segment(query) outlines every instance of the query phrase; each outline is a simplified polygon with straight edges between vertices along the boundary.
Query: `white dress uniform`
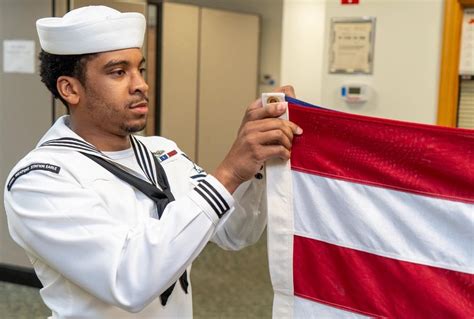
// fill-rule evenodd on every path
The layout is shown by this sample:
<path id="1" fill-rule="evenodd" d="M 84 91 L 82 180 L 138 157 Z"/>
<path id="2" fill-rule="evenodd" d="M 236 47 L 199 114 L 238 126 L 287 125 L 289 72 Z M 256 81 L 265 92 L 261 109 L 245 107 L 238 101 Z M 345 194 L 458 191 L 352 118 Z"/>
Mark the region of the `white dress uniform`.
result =
<path id="1" fill-rule="evenodd" d="M 24 248 L 43 286 L 40 293 L 45 303 L 52 311 L 52 318 L 192 318 L 192 304 L 191 289 L 186 293 L 177 283 L 165 306 L 161 305 L 159 295 L 174 283 L 186 269 L 189 275 L 191 263 L 210 240 L 227 249 L 239 249 L 258 240 L 266 224 L 265 208 L 261 207 L 265 180 L 258 179 L 242 184 L 232 196 L 213 176 L 206 174 L 180 151 L 174 142 L 161 137 L 132 137 L 134 160 L 124 152 L 116 154 L 115 160 L 127 171 L 144 179 L 153 177 L 156 169 L 149 156 L 158 156 L 165 171 L 175 200 L 167 205 L 162 217 L 158 220 L 155 202 L 90 159 L 79 152 L 98 152 L 68 127 L 68 115 L 57 121 L 41 140 L 36 148 L 23 158 L 13 169 L 8 178 L 4 197 L 10 233 L 15 241 Z M 113 162 L 114 154 L 99 155 Z"/>

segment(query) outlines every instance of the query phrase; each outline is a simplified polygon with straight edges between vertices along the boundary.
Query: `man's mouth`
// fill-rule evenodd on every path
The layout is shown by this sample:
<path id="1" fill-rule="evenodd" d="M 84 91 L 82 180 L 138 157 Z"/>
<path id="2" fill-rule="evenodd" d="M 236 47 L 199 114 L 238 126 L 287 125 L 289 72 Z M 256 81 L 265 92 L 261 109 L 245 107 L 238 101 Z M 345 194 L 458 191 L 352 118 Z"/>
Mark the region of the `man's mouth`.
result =
<path id="1" fill-rule="evenodd" d="M 147 101 L 143 101 L 141 102 L 132 104 L 129 108 L 134 111 L 140 113 L 147 113 L 148 111 L 148 103 Z"/>
<path id="2" fill-rule="evenodd" d="M 148 107 L 148 103 L 145 101 L 137 103 L 131 105 L 130 108 L 137 108 Z"/>

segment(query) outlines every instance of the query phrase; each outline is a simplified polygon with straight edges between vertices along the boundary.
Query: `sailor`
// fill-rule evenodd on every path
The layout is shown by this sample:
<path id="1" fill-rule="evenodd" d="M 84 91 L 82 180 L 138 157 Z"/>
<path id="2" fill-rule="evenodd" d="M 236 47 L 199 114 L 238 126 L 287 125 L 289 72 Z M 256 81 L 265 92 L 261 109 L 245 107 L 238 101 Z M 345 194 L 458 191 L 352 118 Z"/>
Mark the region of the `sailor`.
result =
<path id="1" fill-rule="evenodd" d="M 26 252 L 43 286 L 40 293 L 45 303 L 52 311 L 52 318 L 192 318 L 191 287 L 188 282 L 191 264 L 210 240 L 227 249 L 240 249 L 257 241 L 266 225 L 266 214 L 263 203 L 264 181 L 260 172 L 263 163 L 270 158 L 288 159 L 294 134 L 301 134 L 301 129 L 291 122 L 277 119 L 285 111 L 281 104 L 271 104 L 264 109 L 257 99 L 246 111 L 238 136 L 226 157 L 212 174 L 208 174 L 186 157 L 174 142 L 159 136 L 145 137 L 133 134 L 144 129 L 148 110 L 148 87 L 143 77 L 145 61 L 141 52 L 146 23 L 144 16 L 138 13 L 123 13 L 104 6 L 88 6 L 71 11 L 61 18 L 46 18 L 38 20 L 36 24 L 42 50 L 40 54 L 42 80 L 55 97 L 61 100 L 68 109 L 68 114 L 58 119 L 40 140 L 37 146 L 14 167 L 7 180 L 4 199 L 11 236 Z M 282 87 L 280 91 L 293 96 L 292 87 Z"/>

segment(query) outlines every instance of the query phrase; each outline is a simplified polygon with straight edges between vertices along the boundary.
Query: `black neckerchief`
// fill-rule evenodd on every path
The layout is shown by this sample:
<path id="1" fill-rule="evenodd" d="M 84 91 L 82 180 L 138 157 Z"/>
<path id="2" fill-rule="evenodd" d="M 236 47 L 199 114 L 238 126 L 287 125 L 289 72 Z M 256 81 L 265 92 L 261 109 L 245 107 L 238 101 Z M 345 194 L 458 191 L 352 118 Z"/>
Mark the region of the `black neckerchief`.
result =
<path id="1" fill-rule="evenodd" d="M 95 162 L 113 174 L 120 179 L 134 187 L 140 191 L 156 203 L 158 219 L 160 219 L 168 203 L 175 200 L 173 195 L 172 195 L 165 171 L 156 158 L 140 141 L 133 136 L 130 137 L 131 143 L 137 162 L 146 176 L 149 182 L 137 177 L 126 171 L 116 163 L 94 147 L 93 145 L 81 140 L 73 138 L 62 138 L 48 141 L 40 145 L 40 147 L 52 146 L 57 147 L 64 147 L 73 149 Z M 164 307 L 174 288 L 176 283 L 174 283 L 160 295 L 161 303 Z M 188 286 L 187 273 L 186 269 L 179 279 L 181 286 L 186 294 Z M 156 186 L 160 186 L 161 190 Z"/>

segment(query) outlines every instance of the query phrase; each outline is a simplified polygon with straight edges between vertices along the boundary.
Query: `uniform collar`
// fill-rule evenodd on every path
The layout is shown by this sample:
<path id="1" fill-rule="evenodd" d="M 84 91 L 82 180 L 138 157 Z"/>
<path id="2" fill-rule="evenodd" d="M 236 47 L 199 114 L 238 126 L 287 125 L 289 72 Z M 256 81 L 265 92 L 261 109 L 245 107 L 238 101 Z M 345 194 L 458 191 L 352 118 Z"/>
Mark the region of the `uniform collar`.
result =
<path id="1" fill-rule="evenodd" d="M 70 118 L 68 114 L 59 118 L 38 143 L 37 148 L 50 148 L 81 152 L 100 157 L 108 161 L 121 166 L 106 155 L 96 148 L 70 129 L 69 124 Z M 134 136 L 130 135 L 131 146 L 135 154 L 137 162 L 149 181 L 156 186 L 158 181 L 157 174 L 158 172 L 155 161 L 153 157 L 153 153 L 149 151 L 143 143 Z"/>

